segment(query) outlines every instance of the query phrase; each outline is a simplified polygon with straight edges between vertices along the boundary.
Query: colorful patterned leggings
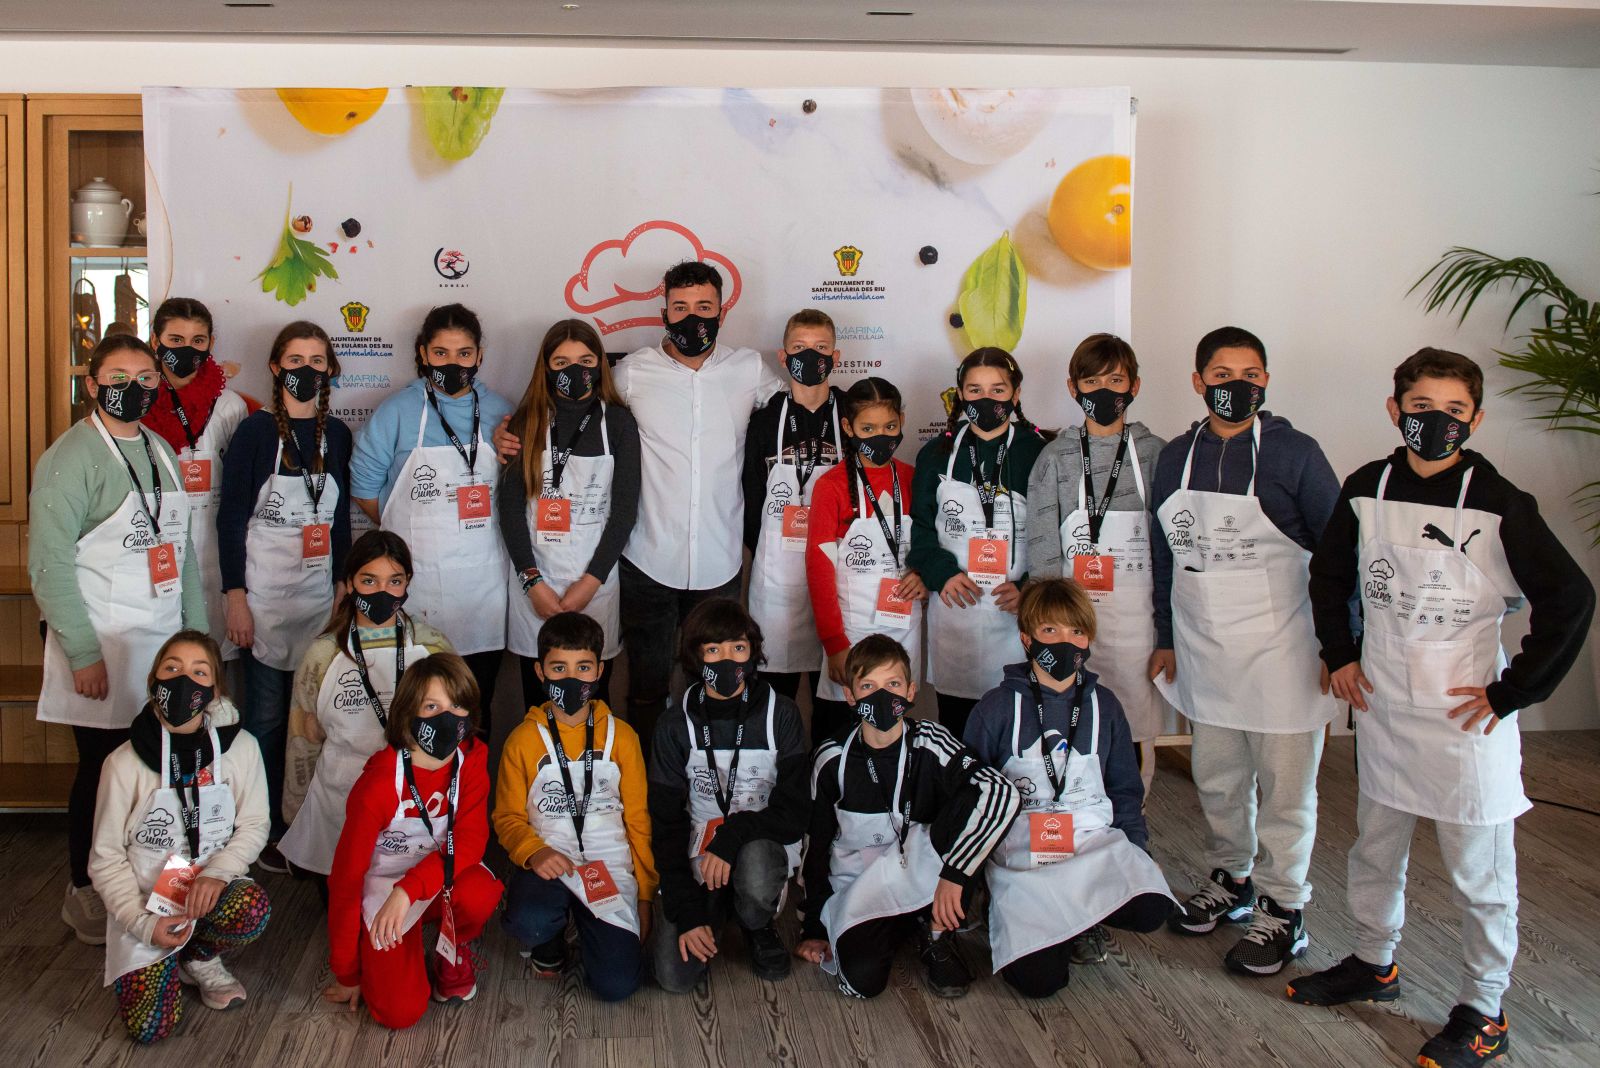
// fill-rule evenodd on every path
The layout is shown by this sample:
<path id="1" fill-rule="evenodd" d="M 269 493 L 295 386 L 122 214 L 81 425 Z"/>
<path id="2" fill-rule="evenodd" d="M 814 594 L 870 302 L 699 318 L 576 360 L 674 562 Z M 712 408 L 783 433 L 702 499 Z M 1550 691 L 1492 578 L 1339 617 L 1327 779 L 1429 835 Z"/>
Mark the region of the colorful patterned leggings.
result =
<path id="1" fill-rule="evenodd" d="M 246 878 L 231 882 L 222 892 L 214 908 L 195 924 L 194 935 L 180 951 L 154 964 L 118 977 L 113 984 L 121 1016 L 131 1038 L 142 1044 L 154 1043 L 171 1035 L 182 1019 L 183 1005 L 178 967 L 181 961 L 213 959 L 223 951 L 247 945 L 257 939 L 266 927 L 271 907 L 264 889 Z"/>

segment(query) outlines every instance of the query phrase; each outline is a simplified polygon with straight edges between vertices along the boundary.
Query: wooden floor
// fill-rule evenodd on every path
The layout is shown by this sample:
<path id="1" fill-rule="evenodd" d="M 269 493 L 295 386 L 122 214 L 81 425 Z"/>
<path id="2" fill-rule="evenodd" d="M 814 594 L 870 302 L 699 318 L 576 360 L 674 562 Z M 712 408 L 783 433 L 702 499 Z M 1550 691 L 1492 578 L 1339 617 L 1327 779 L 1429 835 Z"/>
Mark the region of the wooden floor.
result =
<path id="1" fill-rule="evenodd" d="M 965 999 L 949 1003 L 925 995 L 914 957 L 903 956 L 889 991 L 871 1003 L 843 999 L 816 969 L 798 962 L 790 980 L 767 984 L 750 976 L 737 936 L 712 971 L 708 988 L 677 998 L 650 986 L 623 1005 L 603 1005 L 587 995 L 575 974 L 554 982 L 528 978 L 512 944 L 493 926 L 481 946 L 488 963 L 475 1003 L 431 1011 L 416 1028 L 397 1034 L 319 1002 L 327 949 L 314 889 L 279 876 L 265 876 L 275 911 L 264 939 L 238 956 L 232 967 L 251 992 L 248 1007 L 220 1015 L 192 999 L 180 1033 L 152 1050 L 136 1048 L 124 1037 L 110 992 L 101 986 L 102 952 L 72 940 L 57 917 L 65 875 L 63 822 L 60 816 L 12 815 L 0 835 L 0 1066 L 139 1063 L 261 1065 L 627 1065 L 999 1065 L 1289 1066 L 1406 1064 L 1446 1016 L 1459 978 L 1456 918 L 1431 831 L 1419 831 L 1410 869 L 1411 906 L 1401 956 L 1409 992 L 1392 1006 L 1330 1010 L 1295 1006 L 1283 999 L 1281 978 L 1252 981 L 1231 977 L 1219 964 L 1233 934 L 1196 939 L 1115 934 L 1107 963 L 1077 970 L 1067 991 L 1044 1002 L 1026 1002 L 990 976 L 979 980 Z M 1600 818 L 1539 804 L 1519 821 L 1522 945 L 1507 1003 L 1515 1052 L 1509 1064 L 1600 1064 Z M 1332 741 L 1321 772 L 1321 828 L 1311 876 L 1316 888 L 1306 969 L 1326 967 L 1353 947 L 1343 893 L 1345 854 L 1353 839 L 1355 801 L 1350 740 Z M 1166 751 L 1149 808 L 1155 851 L 1181 895 L 1201 873 L 1202 821 L 1180 750 Z M 1534 734 L 1524 739 L 1530 795 L 1594 808 L 1600 776 L 1600 732 Z M 967 936 L 967 959 L 984 964 L 981 938 Z"/>

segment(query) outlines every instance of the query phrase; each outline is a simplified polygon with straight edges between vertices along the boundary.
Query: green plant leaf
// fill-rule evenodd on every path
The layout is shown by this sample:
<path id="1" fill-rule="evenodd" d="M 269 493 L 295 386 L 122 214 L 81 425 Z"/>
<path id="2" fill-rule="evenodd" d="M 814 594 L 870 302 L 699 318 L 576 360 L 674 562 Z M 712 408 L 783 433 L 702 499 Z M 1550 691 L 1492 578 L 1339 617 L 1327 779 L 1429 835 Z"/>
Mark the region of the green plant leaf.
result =
<path id="1" fill-rule="evenodd" d="M 452 161 L 459 161 L 472 155 L 487 134 L 504 93 L 503 88 L 449 86 L 421 87 L 420 96 L 425 127 L 430 141 L 441 158 Z"/>
<path id="2" fill-rule="evenodd" d="M 292 212 L 292 184 L 289 191 L 290 207 L 286 207 L 285 219 L 277 253 L 264 270 L 257 276 L 262 282 L 262 292 L 273 292 L 276 298 L 292 307 L 303 301 L 309 293 L 315 290 L 317 277 L 322 275 L 337 280 L 338 275 L 327 254 L 319 246 L 296 235 L 291 224 Z"/>
<path id="3" fill-rule="evenodd" d="M 963 278 L 958 303 L 966 339 L 972 348 L 993 346 L 1013 352 L 1022 336 L 1027 304 L 1027 273 L 1007 231 L 972 262 Z"/>

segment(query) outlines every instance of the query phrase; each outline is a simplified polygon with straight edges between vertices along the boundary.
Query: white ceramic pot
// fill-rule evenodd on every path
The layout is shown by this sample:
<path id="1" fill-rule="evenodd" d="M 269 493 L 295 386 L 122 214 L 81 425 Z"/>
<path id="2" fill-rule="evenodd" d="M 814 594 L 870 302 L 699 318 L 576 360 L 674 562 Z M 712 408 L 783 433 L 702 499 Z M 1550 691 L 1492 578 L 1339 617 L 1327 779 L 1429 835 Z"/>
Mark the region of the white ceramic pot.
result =
<path id="1" fill-rule="evenodd" d="M 71 237 L 75 243 L 96 247 L 122 245 L 133 209 L 132 202 L 102 177 L 95 178 L 75 192 L 71 210 Z"/>

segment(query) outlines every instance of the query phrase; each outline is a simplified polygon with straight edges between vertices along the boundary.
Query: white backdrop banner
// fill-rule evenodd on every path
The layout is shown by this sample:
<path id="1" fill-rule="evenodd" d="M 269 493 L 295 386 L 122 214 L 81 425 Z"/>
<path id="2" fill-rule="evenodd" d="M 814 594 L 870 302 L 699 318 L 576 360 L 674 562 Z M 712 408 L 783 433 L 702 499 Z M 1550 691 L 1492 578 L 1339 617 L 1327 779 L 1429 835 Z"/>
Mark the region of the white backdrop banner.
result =
<path id="1" fill-rule="evenodd" d="M 344 371 L 335 394 L 336 413 L 356 427 L 390 391 L 412 380 L 415 331 L 429 306 L 462 301 L 486 323 L 484 382 L 515 401 L 524 389 L 540 336 L 554 320 L 577 316 L 595 324 L 613 354 L 660 342 L 661 274 L 672 263 L 698 257 L 724 276 L 725 341 L 775 353 L 786 317 L 803 307 L 825 310 L 839 326 L 840 384 L 874 373 L 899 385 L 909 404 L 908 430 L 926 438 L 946 417 L 941 397 L 961 356 L 982 343 L 1011 348 L 1025 370 L 1024 410 L 1046 427 L 1081 421 L 1064 388 L 1066 358 L 1081 337 L 1100 330 L 1129 334 L 1133 122 L 1129 90 L 698 89 L 512 90 L 472 87 L 413 87 L 384 90 L 145 90 L 152 303 L 173 294 L 201 298 L 216 315 L 216 351 L 246 394 L 268 398 L 267 348 L 280 326 L 305 317 L 332 334 Z"/>

